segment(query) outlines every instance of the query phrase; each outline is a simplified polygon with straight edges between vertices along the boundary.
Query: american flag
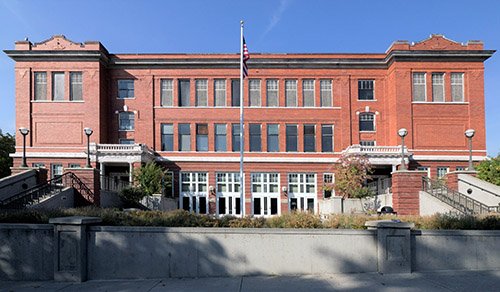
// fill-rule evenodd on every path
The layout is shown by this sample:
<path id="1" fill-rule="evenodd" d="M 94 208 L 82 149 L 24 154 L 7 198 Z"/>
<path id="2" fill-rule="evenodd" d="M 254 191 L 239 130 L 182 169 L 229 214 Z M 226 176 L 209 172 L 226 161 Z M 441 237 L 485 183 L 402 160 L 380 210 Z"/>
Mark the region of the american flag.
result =
<path id="1" fill-rule="evenodd" d="M 250 55 L 246 44 L 245 38 L 243 38 L 243 78 L 248 77 L 248 67 L 246 62 L 250 59 Z"/>

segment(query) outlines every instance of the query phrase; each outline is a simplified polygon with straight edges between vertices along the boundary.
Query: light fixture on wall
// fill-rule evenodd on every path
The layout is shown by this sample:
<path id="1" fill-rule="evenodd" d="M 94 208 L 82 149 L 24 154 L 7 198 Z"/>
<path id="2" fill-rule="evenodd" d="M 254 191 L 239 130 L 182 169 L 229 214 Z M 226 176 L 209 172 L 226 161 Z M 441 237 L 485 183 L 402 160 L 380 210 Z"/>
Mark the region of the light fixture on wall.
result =
<path id="1" fill-rule="evenodd" d="M 288 194 L 288 190 L 286 186 L 283 186 L 282 189 L 282 191 L 286 197 Z"/>
<path id="2" fill-rule="evenodd" d="M 464 133 L 466 137 L 467 139 L 468 137 L 469 155 L 469 165 L 467 170 L 470 171 L 474 171 L 474 167 L 472 161 L 472 138 L 473 138 L 475 134 L 475 130 L 473 129 L 467 129 Z"/>
<path id="3" fill-rule="evenodd" d="M 87 159 L 86 168 L 91 168 L 90 155 L 90 136 L 92 135 L 93 131 L 91 128 L 86 127 L 85 129 L 84 127 L 84 132 L 87 137 Z"/>
<path id="4" fill-rule="evenodd" d="M 19 132 L 23 135 L 23 151 L 22 162 L 21 167 L 27 167 L 26 158 L 26 136 L 29 134 L 30 130 L 24 127 L 20 127 L 22 128 L 19 128 Z"/>
<path id="5" fill-rule="evenodd" d="M 407 170 L 406 163 L 405 165 L 404 152 L 404 139 L 406 135 L 407 137 L 408 132 L 406 128 L 402 128 L 398 130 L 398 134 L 401 138 L 402 142 L 401 147 L 401 170 Z"/>

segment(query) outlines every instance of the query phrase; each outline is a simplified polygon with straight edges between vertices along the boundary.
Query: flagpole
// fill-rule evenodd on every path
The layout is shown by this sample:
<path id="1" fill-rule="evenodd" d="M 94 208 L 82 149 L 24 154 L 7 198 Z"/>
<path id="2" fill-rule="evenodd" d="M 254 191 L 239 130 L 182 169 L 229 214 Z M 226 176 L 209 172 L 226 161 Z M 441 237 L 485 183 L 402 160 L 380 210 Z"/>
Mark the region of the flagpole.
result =
<path id="1" fill-rule="evenodd" d="M 244 165 L 244 121 L 244 100 L 243 96 L 244 92 L 243 88 L 244 88 L 243 63 L 243 37 L 244 23 L 242 19 L 240 22 L 240 28 L 241 32 L 240 39 L 240 212 L 243 218 L 245 214 L 245 200 Z"/>

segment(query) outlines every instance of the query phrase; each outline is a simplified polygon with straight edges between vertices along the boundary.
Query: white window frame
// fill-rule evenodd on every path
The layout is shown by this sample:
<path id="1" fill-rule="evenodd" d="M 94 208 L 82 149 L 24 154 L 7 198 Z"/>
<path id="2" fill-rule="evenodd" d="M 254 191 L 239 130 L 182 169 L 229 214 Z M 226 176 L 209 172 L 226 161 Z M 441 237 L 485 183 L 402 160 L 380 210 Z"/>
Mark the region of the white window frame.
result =
<path id="1" fill-rule="evenodd" d="M 239 187 L 240 187 L 239 174 L 238 172 L 216 172 L 216 184 L 215 188 L 217 201 L 216 208 L 217 216 L 227 216 L 225 215 L 233 216 L 242 217 L 242 210 L 240 194 Z M 225 214 L 220 214 L 219 211 L 220 198 L 224 198 L 226 202 L 225 210 Z M 240 200 L 240 213 L 238 214 L 236 213 L 237 205 L 237 201 L 238 197 Z M 225 191 L 220 190 L 221 186 L 225 187 Z"/>
<path id="2" fill-rule="evenodd" d="M 376 132 L 377 129 L 376 124 L 376 114 L 374 113 L 368 112 L 364 112 L 359 114 L 359 122 L 358 126 L 360 125 L 361 121 L 361 117 L 364 116 L 372 116 L 373 118 L 373 130 L 361 130 L 361 127 L 359 127 L 359 131 L 362 132 L 368 132 L 366 133 Z"/>
<path id="3" fill-rule="evenodd" d="M 260 79 L 250 79 L 248 83 L 249 96 L 248 97 L 249 106 L 252 107 L 261 107 L 262 105 L 261 82 L 262 83 Z M 252 104 L 251 102 L 251 98 L 252 92 L 257 92 L 259 96 L 259 101 L 258 105 Z M 256 85 L 256 84 L 258 84 L 258 89 Z"/>
<path id="4" fill-rule="evenodd" d="M 269 107 L 278 107 L 280 106 L 279 101 L 280 100 L 279 95 L 279 80 L 277 79 L 267 79 L 266 82 L 266 106 Z M 277 104 L 275 105 L 270 105 L 269 102 L 269 93 L 271 92 L 276 94 L 276 99 Z"/>
<path id="5" fill-rule="evenodd" d="M 184 208 L 183 203 L 184 205 L 183 198 L 185 197 L 189 197 L 189 211 L 199 214 L 200 201 L 200 197 L 205 197 L 206 204 L 205 208 L 207 215 L 209 212 L 209 199 L 208 192 L 209 172 L 180 172 L 179 186 L 180 192 L 179 208 L 182 209 Z M 200 177 L 204 174 L 206 178 L 205 182 L 205 190 L 200 190 L 199 186 L 203 184 L 203 181 L 200 180 Z M 183 184 L 187 184 L 189 189 L 184 191 Z M 197 208 L 193 209 L 193 200 L 197 201 L 196 202 L 196 207 Z M 184 178 L 188 177 L 189 179 L 185 181 Z"/>
<path id="6" fill-rule="evenodd" d="M 321 79 L 320 82 L 320 107 L 324 107 L 329 108 L 333 107 L 333 81 L 330 79 Z M 330 94 L 330 101 L 331 105 L 328 106 L 324 105 L 323 104 L 323 93 L 325 93 L 325 92 Z M 324 85 L 326 84 L 327 86 Z"/>
<path id="7" fill-rule="evenodd" d="M 226 107 L 227 101 L 227 83 L 226 79 L 215 79 L 214 82 L 214 107 Z M 222 98 L 224 102 L 224 104 L 222 105 L 217 105 L 217 96 L 218 96 L 220 95 L 224 96 Z"/>
<path id="8" fill-rule="evenodd" d="M 298 89 L 297 82 L 299 82 L 295 79 L 289 79 L 285 80 L 285 107 L 298 107 Z M 289 90 L 290 91 L 294 91 L 295 93 L 295 104 L 294 106 L 290 105 L 287 103 Z"/>
<path id="9" fill-rule="evenodd" d="M 427 102 L 427 84 L 426 80 L 427 76 L 425 72 L 412 72 L 412 95 L 413 93 L 412 100 L 414 102 Z M 423 75 L 424 94 L 424 100 L 422 101 L 416 101 L 415 98 L 415 86 L 418 85 L 422 85 L 422 83 L 417 83 L 415 82 L 415 78 L 417 74 L 419 75 Z"/>
<path id="10" fill-rule="evenodd" d="M 364 101 L 362 102 L 371 101 L 376 101 L 375 89 L 376 85 L 375 86 L 376 81 L 373 79 L 358 79 L 358 97 L 358 101 Z M 367 89 L 365 88 L 360 88 L 359 85 L 360 87 L 360 82 L 368 82 L 372 82 L 372 88 L 371 88 L 373 92 L 373 98 L 371 99 L 360 99 L 359 93 L 359 89 Z M 361 83 L 362 84 L 364 83 Z"/>
<path id="11" fill-rule="evenodd" d="M 198 107 L 207 107 L 208 105 L 208 79 L 196 79 L 195 82 L 195 106 Z M 199 102 L 200 100 L 200 95 L 201 97 L 204 93 L 205 97 L 205 100 L 206 104 L 202 105 L 201 106 Z"/>
<path id="12" fill-rule="evenodd" d="M 173 107 L 174 103 L 174 84 L 173 79 L 160 79 L 160 106 L 163 107 Z M 166 95 L 168 91 L 169 92 L 171 96 L 171 100 L 170 104 L 166 103 L 163 102 L 164 96 L 165 93 Z"/>
<path id="13" fill-rule="evenodd" d="M 270 173 L 262 172 L 260 173 L 251 173 L 251 187 L 252 200 L 251 207 L 252 215 L 258 217 L 264 217 L 279 216 L 281 213 L 280 188 L 280 173 Z M 254 202 L 255 198 L 259 198 L 261 201 L 261 214 L 254 214 Z M 271 214 L 271 199 L 277 199 L 277 214 Z M 254 192 L 253 189 L 254 184 L 260 184 L 261 188 L 261 192 Z M 277 185 L 277 192 L 270 192 L 270 185 Z M 277 182 L 270 182 L 271 177 L 277 177 Z M 255 182 L 254 178 L 258 177 L 260 178 L 260 182 Z"/>
<path id="14" fill-rule="evenodd" d="M 117 89 L 118 93 L 117 95 L 117 99 L 135 99 L 135 81 L 134 79 L 126 78 L 122 79 L 117 79 Z M 131 81 L 133 85 L 134 95 L 134 96 L 128 96 L 120 97 L 120 82 L 126 82 L 124 81 L 129 82 Z M 129 91 L 129 89 L 126 90 Z"/>
<path id="15" fill-rule="evenodd" d="M 309 211 L 307 203 L 308 199 L 313 199 L 314 208 L 312 213 L 317 214 L 318 210 L 317 203 L 317 173 L 288 173 L 288 208 L 290 212 L 292 211 L 291 207 L 291 203 L 292 199 L 297 199 L 297 211 Z M 312 186 L 314 190 L 311 192 L 306 191 L 308 186 Z M 311 176 L 313 177 L 313 182 L 307 182 L 307 177 Z M 297 192 L 293 192 L 292 185 L 296 185 L 298 190 Z M 296 182 L 292 182 L 292 176 L 296 176 L 297 180 Z"/>
<path id="16" fill-rule="evenodd" d="M 50 171 L 51 175 L 50 179 L 54 179 L 54 178 L 62 176 L 64 172 L 64 168 L 62 163 L 51 163 L 50 166 Z M 56 167 L 60 167 L 60 172 L 56 172 Z"/>
<path id="17" fill-rule="evenodd" d="M 133 111 L 123 111 L 118 113 L 118 127 L 119 131 L 135 131 L 135 112 Z M 121 115 L 126 113 L 132 113 L 133 115 L 133 127 L 130 129 L 129 129 L 122 127 L 121 120 L 122 122 Z"/>
<path id="18" fill-rule="evenodd" d="M 446 102 L 446 94 L 445 77 L 445 73 L 437 72 L 433 72 L 431 76 L 432 95 L 432 102 Z M 442 100 L 436 101 L 434 95 L 434 87 L 435 85 L 434 80 L 434 76 L 439 76 L 439 74 L 442 78 L 442 82 L 441 84 L 437 83 L 435 84 L 442 86 L 443 90 L 443 95 Z"/>
<path id="19" fill-rule="evenodd" d="M 436 175 L 438 179 L 443 178 L 448 172 L 449 174 L 449 167 L 443 166 L 439 166 L 435 169 L 437 170 Z M 440 169 L 443 170 L 445 169 L 446 171 L 441 177 L 440 174 Z"/>
<path id="20" fill-rule="evenodd" d="M 426 171 L 427 173 L 427 177 L 429 177 L 430 179 L 431 175 L 431 171 L 430 173 L 431 168 L 427 166 L 419 166 L 418 168 L 417 166 L 417 171 Z"/>
<path id="21" fill-rule="evenodd" d="M 451 87 L 450 85 L 451 91 L 451 101 L 457 103 L 461 103 L 465 102 L 465 98 L 464 83 L 464 73 L 460 72 L 452 72 L 450 75 L 450 79 Z M 462 100 L 460 101 L 454 101 L 453 94 L 453 86 L 455 85 L 461 85 L 462 93 Z M 453 76 L 455 75 L 457 75 L 461 76 L 461 83 L 457 84 L 454 84 Z"/>
<path id="22" fill-rule="evenodd" d="M 308 108 L 312 108 L 316 106 L 315 86 L 316 81 L 315 79 L 303 79 L 302 82 L 302 102 L 303 102 L 302 106 Z M 313 105 L 307 106 L 305 104 L 305 94 L 303 94 L 307 91 L 312 91 L 313 95 Z M 306 87 L 306 83 L 308 83 L 311 82 L 312 84 L 312 89 L 310 88 L 309 83 Z"/>
<path id="23" fill-rule="evenodd" d="M 323 186 L 326 186 L 327 183 L 333 185 L 335 184 L 335 174 L 333 173 L 323 173 Z M 331 192 L 331 197 L 329 198 L 336 196 L 335 191 L 335 189 L 332 189 Z M 327 182 L 327 177 L 331 177 L 331 182 Z M 325 199 L 325 191 L 323 188 L 323 199 Z M 329 178 L 328 180 L 330 180 Z"/>

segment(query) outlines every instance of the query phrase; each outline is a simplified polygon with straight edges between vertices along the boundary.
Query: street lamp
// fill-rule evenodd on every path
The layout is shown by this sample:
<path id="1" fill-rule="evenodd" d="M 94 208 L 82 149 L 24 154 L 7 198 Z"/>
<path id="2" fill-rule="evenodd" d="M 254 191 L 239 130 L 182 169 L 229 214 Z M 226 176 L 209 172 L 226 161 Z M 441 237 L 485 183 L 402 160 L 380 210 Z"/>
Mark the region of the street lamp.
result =
<path id="1" fill-rule="evenodd" d="M 87 138 L 87 161 L 86 168 L 91 168 L 90 155 L 90 148 L 89 144 L 90 136 L 92 135 L 93 131 L 91 128 L 84 128 L 84 133 L 86 134 Z"/>
<path id="2" fill-rule="evenodd" d="M 402 139 L 401 150 L 401 170 L 405 170 L 407 169 L 405 164 L 404 153 L 404 139 L 408 132 L 406 128 L 402 128 L 398 130 L 398 134 L 401 138 Z"/>
<path id="3" fill-rule="evenodd" d="M 26 158 L 26 136 L 28 135 L 29 131 L 30 130 L 24 127 L 20 127 L 22 128 L 19 128 L 19 132 L 23 135 L 23 150 L 22 163 L 21 167 L 27 167 Z"/>
<path id="4" fill-rule="evenodd" d="M 472 139 L 475 134 L 475 130 L 473 129 L 467 129 L 464 134 L 468 138 L 469 146 L 469 162 L 468 171 L 474 171 L 474 167 L 472 163 Z"/>

